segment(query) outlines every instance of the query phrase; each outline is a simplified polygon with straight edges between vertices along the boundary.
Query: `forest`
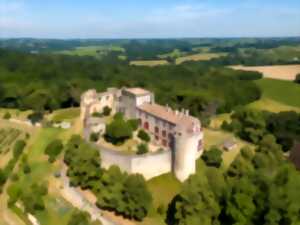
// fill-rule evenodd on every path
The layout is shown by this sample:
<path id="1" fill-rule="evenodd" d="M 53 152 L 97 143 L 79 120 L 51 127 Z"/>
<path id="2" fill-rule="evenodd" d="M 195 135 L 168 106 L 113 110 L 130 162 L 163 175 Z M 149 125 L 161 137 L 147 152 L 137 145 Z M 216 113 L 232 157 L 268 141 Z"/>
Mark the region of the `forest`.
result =
<path id="1" fill-rule="evenodd" d="M 236 106 L 247 104 L 260 98 L 261 92 L 257 85 L 249 78 L 251 73 L 256 80 L 262 76 L 255 72 L 236 71 L 218 66 L 211 66 L 195 62 L 191 62 L 180 65 L 171 65 L 155 67 L 142 67 L 130 66 L 121 61 L 107 60 L 99 61 L 92 57 L 81 57 L 47 54 L 38 55 L 5 50 L 0 50 L 0 107 L 27 109 L 32 109 L 36 111 L 51 111 L 56 109 L 79 105 L 81 92 L 91 88 L 104 91 L 107 87 L 138 86 L 146 88 L 155 92 L 158 102 L 162 104 L 168 104 L 174 107 L 182 107 L 189 108 L 192 114 L 199 117 L 216 113 L 229 112 Z"/>

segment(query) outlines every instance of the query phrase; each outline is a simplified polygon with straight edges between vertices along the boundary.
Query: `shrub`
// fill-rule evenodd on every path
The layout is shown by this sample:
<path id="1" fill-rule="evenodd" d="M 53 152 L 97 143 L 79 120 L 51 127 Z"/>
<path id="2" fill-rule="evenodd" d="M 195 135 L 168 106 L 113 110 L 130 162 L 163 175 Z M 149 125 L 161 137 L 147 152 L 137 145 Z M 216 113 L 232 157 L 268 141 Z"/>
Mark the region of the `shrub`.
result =
<path id="1" fill-rule="evenodd" d="M 202 154 L 202 158 L 208 167 L 209 166 L 210 166 L 218 168 L 221 166 L 222 162 L 222 151 L 216 147 L 211 147 L 211 149 L 207 151 L 204 151 L 203 156 Z"/>
<path id="2" fill-rule="evenodd" d="M 92 132 L 90 135 L 90 141 L 93 142 L 97 142 L 99 139 L 99 133 Z"/>
<path id="3" fill-rule="evenodd" d="M 143 143 L 141 144 L 139 144 L 137 148 L 138 148 L 137 151 L 138 156 L 139 155 L 147 153 L 149 151 L 148 146 L 147 144 Z"/>
<path id="4" fill-rule="evenodd" d="M 61 140 L 57 139 L 54 140 L 48 144 L 45 150 L 45 155 L 46 153 L 49 157 L 48 161 L 52 163 L 56 160 L 57 156 L 61 153 L 63 149 L 63 145 Z"/>
<path id="5" fill-rule="evenodd" d="M 109 124 L 106 127 L 106 132 L 104 136 L 106 140 L 107 141 L 116 145 L 124 143 L 124 142 L 132 137 L 133 130 L 129 123 L 125 121 L 122 114 L 116 114 L 113 121 Z"/>
<path id="6" fill-rule="evenodd" d="M 95 112 L 91 115 L 94 117 L 102 117 L 103 115 L 99 112 Z"/>
<path id="7" fill-rule="evenodd" d="M 11 118 L 11 114 L 8 112 L 7 112 L 3 115 L 3 119 L 9 120 Z"/>
<path id="8" fill-rule="evenodd" d="M 105 116 L 109 116 L 111 113 L 112 109 L 110 107 L 106 106 L 103 108 L 103 115 Z"/>
<path id="9" fill-rule="evenodd" d="M 243 80 L 258 80 L 263 78 L 263 74 L 259 72 L 249 71 L 244 71 L 240 74 L 238 74 L 238 79 Z"/>
<path id="10" fill-rule="evenodd" d="M 142 129 L 140 131 L 139 129 L 138 136 L 141 140 L 146 142 L 150 142 L 151 138 L 150 138 L 149 134 Z"/>
<path id="11" fill-rule="evenodd" d="M 31 121 L 32 124 L 35 124 L 42 121 L 44 116 L 43 117 L 43 113 L 39 112 L 34 112 L 30 114 L 30 116 L 29 114 L 27 118 Z"/>
<path id="12" fill-rule="evenodd" d="M 166 212 L 166 206 L 165 208 L 164 204 L 160 204 L 157 209 L 157 213 L 161 215 L 164 215 Z"/>
<path id="13" fill-rule="evenodd" d="M 16 141 L 16 142 L 13 149 L 13 155 L 15 159 L 19 158 L 19 157 L 23 152 L 24 149 L 26 145 L 26 142 L 23 140 L 20 140 Z"/>
<path id="14" fill-rule="evenodd" d="M 132 119 L 127 121 L 128 123 L 131 127 L 133 131 L 136 131 L 138 129 L 140 121 L 138 120 L 140 119 Z"/>
<path id="15" fill-rule="evenodd" d="M 297 74 L 294 82 L 300 84 L 300 73 L 298 74 Z"/>

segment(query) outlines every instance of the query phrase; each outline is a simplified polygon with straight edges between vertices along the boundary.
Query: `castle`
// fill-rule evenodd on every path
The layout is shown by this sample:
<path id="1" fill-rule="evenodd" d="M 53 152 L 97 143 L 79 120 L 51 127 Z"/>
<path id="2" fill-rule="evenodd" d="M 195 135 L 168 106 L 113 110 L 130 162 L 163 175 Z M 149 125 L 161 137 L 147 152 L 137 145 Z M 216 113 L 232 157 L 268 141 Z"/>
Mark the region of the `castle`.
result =
<path id="1" fill-rule="evenodd" d="M 160 173 L 172 171 L 179 180 L 183 181 L 196 171 L 196 159 L 202 154 L 203 148 L 203 133 L 200 121 L 196 118 L 190 115 L 188 110 L 173 110 L 168 106 L 163 106 L 155 103 L 154 94 L 147 90 L 140 88 L 123 88 L 119 89 L 113 88 L 108 88 L 106 92 L 98 93 L 94 90 L 89 90 L 82 95 L 81 100 L 81 118 L 86 132 L 104 132 L 105 128 L 105 124 L 101 123 L 100 119 L 92 118 L 93 113 L 97 112 L 101 113 L 106 106 L 112 109 L 112 113 L 121 112 L 127 119 L 139 119 L 141 127 L 151 136 L 151 140 L 153 144 L 162 146 L 164 149 L 168 149 L 170 153 L 170 165 L 167 165 L 167 169 L 159 171 L 151 168 L 156 166 L 160 167 L 158 160 L 147 168 L 141 168 L 142 166 L 147 167 L 148 158 L 143 158 L 145 164 L 139 158 L 139 165 L 135 172 L 145 173 L 145 176 L 149 178 Z M 147 170 L 155 170 L 152 175 L 147 173 Z M 165 165 L 164 159 L 160 159 Z M 113 161 L 113 157 L 108 158 Z M 129 167 L 133 167 L 131 164 Z M 119 159 L 116 164 L 120 161 Z"/>

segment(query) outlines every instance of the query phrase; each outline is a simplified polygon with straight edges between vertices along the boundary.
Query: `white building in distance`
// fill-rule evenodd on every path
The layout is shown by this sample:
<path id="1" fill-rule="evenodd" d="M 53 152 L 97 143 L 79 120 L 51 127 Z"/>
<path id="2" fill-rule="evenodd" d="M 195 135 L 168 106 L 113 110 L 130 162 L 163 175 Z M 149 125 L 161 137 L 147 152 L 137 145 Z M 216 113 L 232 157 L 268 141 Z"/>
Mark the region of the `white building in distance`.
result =
<path id="1" fill-rule="evenodd" d="M 106 105 L 111 108 L 113 113 L 119 112 L 123 113 L 126 118 L 131 119 L 140 119 L 140 127 L 144 129 L 151 136 L 151 140 L 154 144 L 159 145 L 172 152 L 171 169 L 179 180 L 183 181 L 196 172 L 196 161 L 202 153 L 203 149 L 203 133 L 199 119 L 189 115 L 189 111 L 184 109 L 180 110 L 173 110 L 169 107 L 156 104 L 154 98 L 154 94 L 147 90 L 140 88 L 120 88 L 122 89 L 109 88 L 106 92 L 98 93 L 94 90 L 89 90 L 82 95 L 81 102 L 81 118 L 85 126 L 91 126 L 89 119 L 93 113 L 97 112 L 101 113 Z M 96 129 L 100 129 L 101 125 L 94 121 L 91 125 Z M 160 166 L 155 164 L 152 166 Z M 142 169 L 147 170 L 147 168 Z"/>

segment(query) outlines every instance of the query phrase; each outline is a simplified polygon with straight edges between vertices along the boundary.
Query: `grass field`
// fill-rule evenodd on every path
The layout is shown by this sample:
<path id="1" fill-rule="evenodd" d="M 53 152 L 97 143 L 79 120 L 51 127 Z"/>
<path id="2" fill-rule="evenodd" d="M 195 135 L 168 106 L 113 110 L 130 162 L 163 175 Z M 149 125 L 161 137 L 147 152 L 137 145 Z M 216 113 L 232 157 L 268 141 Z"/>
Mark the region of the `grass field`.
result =
<path id="1" fill-rule="evenodd" d="M 278 79 L 283 80 L 295 80 L 296 75 L 300 73 L 300 65 L 282 65 L 262 66 L 242 66 L 238 65 L 240 66 L 231 66 L 231 68 L 238 70 L 250 71 L 254 71 L 261 72 L 264 76 L 266 78 Z"/>
<path id="2" fill-rule="evenodd" d="M 78 47 L 72 50 L 68 50 L 56 52 L 59 54 L 71 55 L 84 56 L 92 56 L 98 58 L 100 58 L 112 51 L 116 51 L 122 53 L 124 53 L 125 50 L 122 47 L 118 46 L 110 45 L 106 45 L 108 46 L 94 46 Z"/>
<path id="3" fill-rule="evenodd" d="M 158 214 L 157 209 L 160 205 L 163 205 L 165 209 L 167 209 L 169 204 L 176 195 L 180 192 L 182 184 L 177 180 L 173 174 L 169 173 L 154 178 L 148 181 L 147 180 L 147 185 L 152 194 L 153 198 L 153 207 L 150 211 L 148 216 L 143 220 L 144 221 L 136 224 L 141 225 L 165 225 L 167 224 L 163 221 L 165 220 L 165 215 L 162 215 Z"/>
<path id="4" fill-rule="evenodd" d="M 293 111 L 300 112 L 300 108 L 291 106 L 278 102 L 268 98 L 263 98 L 250 104 L 247 107 L 251 109 L 262 110 L 264 110 L 276 113 L 284 111 Z"/>
<path id="5" fill-rule="evenodd" d="M 255 81 L 263 91 L 263 97 L 266 98 L 273 100 L 285 105 L 296 107 L 300 107 L 300 85 L 289 81 L 278 80 L 272 79 L 263 79 Z"/>
<path id="6" fill-rule="evenodd" d="M 226 53 L 200 53 L 196 54 L 180 57 L 176 59 L 176 64 L 180 64 L 187 61 L 206 61 L 226 55 Z"/>
<path id="7" fill-rule="evenodd" d="M 0 118 L 4 118 L 3 117 L 6 113 L 10 113 L 12 118 L 24 120 L 26 120 L 28 115 L 33 112 L 30 110 L 23 111 L 16 109 L 0 108 Z"/>
<path id="8" fill-rule="evenodd" d="M 72 121 L 80 116 L 80 108 L 66 108 L 68 109 L 63 109 L 54 111 L 48 118 L 56 122 L 65 121 Z"/>
<path id="9" fill-rule="evenodd" d="M 169 64 L 168 61 L 164 60 L 134 60 L 136 61 L 132 61 L 131 60 L 130 65 L 139 66 L 152 66 L 152 67 L 154 66 L 165 65 Z"/>
<path id="10" fill-rule="evenodd" d="M 241 148 L 247 146 L 253 148 L 253 145 L 240 139 L 236 137 L 235 136 L 234 134 L 220 130 L 204 129 L 204 147 L 207 151 L 210 147 L 215 146 L 219 146 L 219 147 L 227 140 L 233 140 L 236 142 L 237 146 L 233 149 L 229 151 L 223 151 L 223 157 L 224 167 L 227 168 L 239 153 Z"/>

